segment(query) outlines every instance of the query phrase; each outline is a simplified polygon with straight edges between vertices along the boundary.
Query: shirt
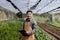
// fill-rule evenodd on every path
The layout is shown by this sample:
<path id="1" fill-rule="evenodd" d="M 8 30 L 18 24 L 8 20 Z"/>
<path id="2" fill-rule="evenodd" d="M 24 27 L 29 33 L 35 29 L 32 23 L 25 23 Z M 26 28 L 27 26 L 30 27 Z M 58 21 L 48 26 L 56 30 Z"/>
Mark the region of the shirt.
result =
<path id="1" fill-rule="evenodd" d="M 29 31 L 27 35 L 30 35 L 35 34 L 36 31 L 38 26 L 37 27 L 37 23 L 32 17 L 30 20 L 32 30 L 30 32 Z M 24 23 L 26 22 L 26 18 L 23 23 L 23 30 L 24 28 Z"/>

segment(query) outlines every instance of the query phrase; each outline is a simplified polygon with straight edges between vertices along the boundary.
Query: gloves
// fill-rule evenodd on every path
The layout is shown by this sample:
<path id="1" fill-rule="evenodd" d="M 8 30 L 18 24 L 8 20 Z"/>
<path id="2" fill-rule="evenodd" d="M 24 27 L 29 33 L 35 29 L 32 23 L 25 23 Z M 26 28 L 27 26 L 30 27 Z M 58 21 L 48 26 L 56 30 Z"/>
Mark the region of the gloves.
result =
<path id="1" fill-rule="evenodd" d="M 25 30 L 20 30 L 19 32 L 24 36 L 30 36 L 28 33 L 27 34 Z"/>

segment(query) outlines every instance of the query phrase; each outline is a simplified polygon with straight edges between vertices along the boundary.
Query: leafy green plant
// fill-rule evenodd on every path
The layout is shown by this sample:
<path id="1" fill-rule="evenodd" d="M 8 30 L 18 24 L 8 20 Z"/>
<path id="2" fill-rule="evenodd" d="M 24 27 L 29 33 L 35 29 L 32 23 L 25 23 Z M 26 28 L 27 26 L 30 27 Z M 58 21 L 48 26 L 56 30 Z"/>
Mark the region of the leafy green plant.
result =
<path id="1" fill-rule="evenodd" d="M 23 27 L 22 23 L 24 22 L 20 21 L 2 21 L 4 22 L 0 22 L 0 40 L 21 40 L 21 35 L 19 31 L 17 30 L 21 30 L 23 28 L 22 25 Z M 38 28 L 36 34 L 37 39 L 40 40 L 51 40 L 42 30 Z"/>
<path id="2" fill-rule="evenodd" d="M 42 30 L 38 28 L 36 34 L 37 40 L 53 40 L 47 36 Z"/>
<path id="3" fill-rule="evenodd" d="M 53 25 L 57 27 L 60 27 L 60 23 L 56 22 L 50 22 L 49 24 Z"/>

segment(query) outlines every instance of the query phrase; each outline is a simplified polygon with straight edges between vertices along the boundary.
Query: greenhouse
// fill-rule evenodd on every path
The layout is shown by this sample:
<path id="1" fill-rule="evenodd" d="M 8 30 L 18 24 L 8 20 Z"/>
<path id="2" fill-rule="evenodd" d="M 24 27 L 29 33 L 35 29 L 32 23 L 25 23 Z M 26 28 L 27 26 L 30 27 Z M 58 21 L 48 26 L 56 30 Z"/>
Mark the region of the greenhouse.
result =
<path id="1" fill-rule="evenodd" d="M 60 0 L 0 0 L 0 40 L 60 40 Z"/>

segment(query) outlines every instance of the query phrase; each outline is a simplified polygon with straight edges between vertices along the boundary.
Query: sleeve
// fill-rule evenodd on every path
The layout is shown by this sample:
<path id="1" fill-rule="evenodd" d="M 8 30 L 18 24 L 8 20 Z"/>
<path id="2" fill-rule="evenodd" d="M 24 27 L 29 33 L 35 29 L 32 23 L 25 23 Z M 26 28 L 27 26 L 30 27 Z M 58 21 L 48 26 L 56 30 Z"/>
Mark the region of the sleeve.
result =
<path id="1" fill-rule="evenodd" d="M 28 35 L 31 35 L 35 33 L 37 29 L 38 25 L 37 27 L 37 22 L 34 20 L 32 24 L 32 31 L 28 32 Z"/>

